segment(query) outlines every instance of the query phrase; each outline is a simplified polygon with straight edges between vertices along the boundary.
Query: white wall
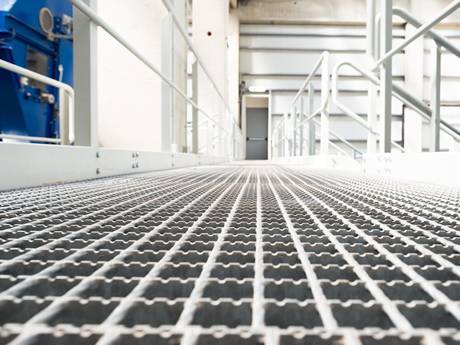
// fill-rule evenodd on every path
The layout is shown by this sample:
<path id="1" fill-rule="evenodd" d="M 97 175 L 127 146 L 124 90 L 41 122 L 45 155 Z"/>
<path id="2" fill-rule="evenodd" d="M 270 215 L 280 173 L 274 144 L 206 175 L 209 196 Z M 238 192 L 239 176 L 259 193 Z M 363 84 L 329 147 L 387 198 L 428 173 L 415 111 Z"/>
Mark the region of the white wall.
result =
<path id="1" fill-rule="evenodd" d="M 195 47 L 199 53 L 203 63 L 215 82 L 219 91 L 226 102 L 228 99 L 228 67 L 227 63 L 228 57 L 227 43 L 229 20 L 229 4 L 228 0 L 201 0 L 193 2 L 193 40 Z M 199 106 L 205 110 L 220 126 L 207 120 L 204 116 L 199 116 L 198 125 L 200 129 L 198 133 L 199 147 L 207 147 L 209 155 L 219 155 L 224 154 L 225 149 L 221 140 L 225 135 L 222 129 L 224 126 L 228 128 L 228 123 L 224 122 L 225 108 L 223 101 L 215 90 L 208 77 L 202 69 L 198 66 L 198 86 L 197 99 Z"/>
<path id="2" fill-rule="evenodd" d="M 161 150 L 161 81 L 155 74 L 140 62 L 136 58 L 101 29 L 99 29 L 98 38 L 98 106 L 99 138 L 101 146 L 107 147 L 157 151 Z M 161 68 L 161 20 L 167 14 L 160 0 L 138 0 L 134 1 L 116 0 L 98 0 L 98 13 L 109 22 L 125 38 L 144 54 L 156 67 Z"/>
<path id="3" fill-rule="evenodd" d="M 236 121 L 239 122 L 239 53 L 240 41 L 239 20 L 238 16 L 232 11 L 229 16 L 228 49 L 228 78 L 229 82 L 228 95 L 229 104 Z"/>

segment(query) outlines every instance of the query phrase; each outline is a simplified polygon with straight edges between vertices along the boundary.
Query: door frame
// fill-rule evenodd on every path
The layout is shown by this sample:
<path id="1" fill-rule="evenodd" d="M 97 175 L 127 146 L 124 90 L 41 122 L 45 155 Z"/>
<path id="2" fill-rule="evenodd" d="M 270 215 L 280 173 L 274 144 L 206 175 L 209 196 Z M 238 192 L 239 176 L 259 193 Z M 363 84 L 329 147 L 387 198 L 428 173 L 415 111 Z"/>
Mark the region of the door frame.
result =
<path id="1" fill-rule="evenodd" d="M 254 93 L 244 94 L 242 97 L 242 115 L 241 119 L 242 123 L 242 127 L 243 143 L 242 147 L 243 153 L 243 159 L 245 160 L 247 159 L 246 154 L 246 149 L 247 127 L 247 118 L 248 98 L 267 98 L 267 107 L 268 111 L 267 114 L 268 118 L 267 149 L 267 157 L 269 161 L 272 155 L 271 153 L 272 149 L 271 140 L 272 123 L 271 108 L 271 102 L 272 98 L 271 95 L 271 91 L 268 93 Z M 265 108 L 264 106 L 260 108 Z"/>

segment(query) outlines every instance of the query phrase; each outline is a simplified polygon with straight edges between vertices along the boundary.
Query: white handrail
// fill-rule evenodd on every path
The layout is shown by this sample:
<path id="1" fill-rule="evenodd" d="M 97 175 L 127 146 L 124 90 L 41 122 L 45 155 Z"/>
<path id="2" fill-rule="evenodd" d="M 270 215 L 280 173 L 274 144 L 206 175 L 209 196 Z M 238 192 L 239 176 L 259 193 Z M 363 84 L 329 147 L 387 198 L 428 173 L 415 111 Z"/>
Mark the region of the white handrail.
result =
<path id="1" fill-rule="evenodd" d="M 322 96 L 321 105 L 315 110 L 304 120 L 297 126 L 293 126 L 292 130 L 296 133 L 298 128 L 302 126 L 306 122 L 319 114 L 325 115 L 329 102 L 329 81 L 330 77 L 329 68 L 329 59 L 330 53 L 327 50 L 320 55 L 313 68 L 303 83 L 290 103 L 290 108 L 294 107 L 299 98 L 308 86 L 311 85 L 313 78 L 321 66 L 323 68 L 322 75 Z M 326 136 L 322 132 L 321 142 L 325 141 L 321 146 L 326 147 L 329 143 L 328 135 L 329 131 L 328 125 L 324 125 L 327 127 Z M 274 149 L 283 141 L 288 140 L 287 129 L 285 126 L 284 130 L 284 134 L 281 139 L 274 143 Z M 296 139 L 293 147 L 293 152 L 296 152 Z M 278 130 L 281 124 L 280 124 L 273 130 Z M 310 93 L 314 92 L 310 88 Z M 313 98 L 313 95 L 309 96 Z M 293 113 L 292 116 L 296 116 Z"/>
<path id="2" fill-rule="evenodd" d="M 434 40 L 441 46 L 442 46 L 452 53 L 458 57 L 460 57 L 460 49 L 455 45 L 448 39 L 434 30 L 431 29 L 426 32 L 426 35 L 430 37 Z M 423 24 L 409 13 L 401 8 L 395 7 L 392 14 L 398 16 L 416 28 L 420 28 Z"/>
<path id="3" fill-rule="evenodd" d="M 56 138 L 38 137 L 22 135 L 6 134 L 0 134 L 0 139 L 4 139 L 22 141 L 28 141 L 44 143 L 53 143 L 58 144 L 62 141 L 60 140 L 62 139 Z"/>
<path id="4" fill-rule="evenodd" d="M 315 74 L 321 66 L 323 62 L 329 58 L 329 52 L 325 51 L 320 56 L 320 57 L 315 64 L 312 70 L 303 83 L 301 87 L 297 92 L 293 99 L 290 103 L 290 107 L 294 106 L 296 102 L 301 95 L 312 81 L 312 80 L 315 75 Z M 327 99 L 325 99 L 319 108 L 312 113 L 312 115 L 307 119 L 310 119 L 315 116 L 322 112 L 327 106 Z M 282 123 L 281 121 L 280 125 L 279 123 L 275 129 L 275 130 L 279 128 Z"/>
<path id="5" fill-rule="evenodd" d="M 439 131 L 442 130 L 453 138 L 458 142 L 460 137 L 460 131 L 440 118 L 441 110 L 440 94 L 441 82 L 441 46 L 455 56 L 460 57 L 460 49 L 450 41 L 436 31 L 430 28 L 424 33 L 436 43 L 432 50 L 434 68 L 431 76 L 432 96 L 433 97 L 430 108 L 425 103 L 398 86 L 394 85 L 391 86 L 396 92 L 395 96 L 401 99 L 404 103 L 409 105 L 418 114 L 430 122 L 431 130 L 433 136 L 430 147 L 431 151 L 439 151 Z M 394 7 L 391 15 L 400 17 L 408 23 L 419 29 L 424 25 L 410 14 L 403 9 Z M 376 59 L 380 58 L 379 46 L 380 36 L 378 29 L 375 41 L 377 45 L 377 54 Z M 451 3 L 449 7 L 453 11 L 459 8 L 459 4 Z M 376 20 L 376 26 L 380 27 L 381 15 L 378 14 Z"/>
<path id="6" fill-rule="evenodd" d="M 73 116 L 74 112 L 74 89 L 69 85 L 64 83 L 24 68 L 11 63 L 4 60 L 0 59 L 0 67 L 9 71 L 20 75 L 54 87 L 60 89 L 60 100 L 59 98 L 60 105 L 59 109 L 60 131 L 60 137 L 59 142 L 63 145 L 67 145 L 73 142 L 74 138 L 74 134 L 73 130 L 74 122 Z M 56 138 L 46 138 L 36 137 L 20 136 L 24 139 L 19 139 L 19 135 L 14 139 L 23 140 L 45 141 L 41 139 L 47 139 L 46 142 L 56 142 Z M 69 99 L 68 107 L 63 106 L 65 103 L 64 97 L 67 95 Z M 8 135 L 11 140 L 13 135 Z M 7 138 L 6 134 L 2 137 Z"/>
<path id="7" fill-rule="evenodd" d="M 429 21 L 418 28 L 413 35 L 406 39 L 399 45 L 388 52 L 375 63 L 372 70 L 376 70 L 378 68 L 386 61 L 401 51 L 411 43 L 415 40 L 429 31 L 436 25 L 459 8 L 460 8 L 460 0 L 455 0 L 448 5 L 442 12 Z"/>
<path id="8" fill-rule="evenodd" d="M 332 74 L 332 97 L 333 101 L 342 111 L 346 111 L 348 115 L 354 118 L 362 125 L 369 130 L 373 130 L 360 117 L 338 101 L 338 92 L 337 81 L 339 77 L 339 70 L 345 66 L 349 66 L 375 85 L 380 86 L 380 80 L 369 71 L 365 71 L 365 70 L 348 61 L 344 61 L 336 65 Z M 397 85 L 393 85 L 392 95 L 408 106 L 425 119 L 429 121 L 430 119 L 431 109 L 422 102 L 420 101 L 414 96 Z M 441 130 L 452 137 L 455 140 L 460 142 L 460 136 L 451 129 L 444 123 L 441 123 Z M 378 134 L 375 131 L 374 134 Z"/>
<path id="9" fill-rule="evenodd" d="M 338 108 L 357 122 L 371 133 L 377 136 L 380 134 L 369 126 L 361 117 L 339 101 L 338 98 L 338 82 L 339 70 L 344 66 L 350 66 L 376 85 L 380 85 L 379 79 L 371 74 L 366 72 L 352 63 L 347 61 L 336 64 L 334 69 L 332 73 L 332 101 Z M 392 145 L 397 148 L 403 152 L 405 152 L 404 148 L 400 145 L 393 141 L 392 140 Z"/>
<path id="10" fill-rule="evenodd" d="M 460 49 L 448 39 L 433 29 L 429 29 L 425 34 L 431 38 L 439 45 L 443 47 L 450 52 L 456 56 L 460 58 Z M 424 24 L 409 13 L 402 8 L 394 7 L 392 11 L 393 16 L 397 16 L 404 20 L 416 28 L 419 28 Z M 380 57 L 380 30 L 378 29 L 375 32 L 375 44 L 376 58 L 379 59 Z M 379 13 L 376 17 L 376 28 L 380 28 L 381 22 L 381 14 Z"/>
<path id="11" fill-rule="evenodd" d="M 329 57 L 329 52 L 325 51 L 320 56 L 309 75 L 307 77 L 302 85 L 289 105 L 293 106 L 309 84 L 310 84 L 315 74 L 319 69 L 323 63 L 327 63 L 327 61 Z"/>
<path id="12" fill-rule="evenodd" d="M 204 64 L 203 60 L 201 56 L 195 47 L 184 27 L 181 24 L 180 20 L 178 19 L 173 7 L 169 0 L 162 0 L 162 2 L 168 11 L 171 15 L 174 23 L 178 30 L 181 35 L 194 55 L 198 63 L 208 78 L 216 92 L 228 111 L 232 113 L 231 109 L 225 98 L 219 89 L 214 79 Z M 237 127 L 241 131 L 236 122 L 234 117 L 232 115 L 232 121 Z"/>
<path id="13" fill-rule="evenodd" d="M 321 123 L 314 119 L 317 115 L 322 114 L 327 111 L 329 103 L 329 70 L 328 65 L 330 53 L 326 51 L 322 53 L 320 57 L 315 64 L 312 70 L 300 87 L 290 104 L 290 109 L 294 106 L 307 87 L 311 85 L 312 80 L 316 73 L 323 64 L 326 64 L 322 77 L 323 80 L 327 78 L 327 82 L 324 83 L 322 91 L 323 95 L 321 105 L 310 114 L 302 113 L 308 115 L 301 122 L 293 127 L 292 129 L 295 133 L 307 123 L 311 121 L 319 127 L 321 127 Z M 327 128 L 327 138 L 326 138 L 328 145 L 334 146 L 338 150 L 346 154 L 346 152 L 329 140 L 329 135 L 331 135 L 343 143 L 348 147 L 352 149 L 354 153 L 362 154 L 362 152 L 346 140 L 334 132 L 329 128 Z M 289 140 L 286 127 L 282 136 L 272 144 L 275 150 L 284 141 Z M 279 130 L 284 121 L 283 121 L 274 128 L 274 132 Z M 309 92 L 311 97 L 313 97 L 314 88 L 310 87 Z"/>
<path id="14" fill-rule="evenodd" d="M 320 107 L 311 114 L 310 114 L 299 124 L 294 128 L 292 129 L 296 130 L 307 122 L 311 120 L 323 112 L 327 105 L 326 103 L 325 105 L 324 105 Z M 285 133 L 283 137 L 275 144 L 277 144 L 282 141 L 288 139 L 288 135 Z M 282 123 L 281 123 L 277 126 L 279 127 Z"/>
<path id="15" fill-rule="evenodd" d="M 329 133 L 338 140 L 355 152 L 361 155 L 363 154 L 357 147 L 353 145 L 347 140 L 339 135 L 335 132 L 331 130 L 329 130 Z M 313 122 L 318 126 L 322 125 L 320 123 L 320 122 L 314 119 L 313 118 Z"/>
<path id="16" fill-rule="evenodd" d="M 185 92 L 178 87 L 166 76 L 137 49 L 125 39 L 109 24 L 86 4 L 81 0 L 71 0 L 73 5 L 77 8 L 93 22 L 102 28 L 111 36 L 116 40 L 158 76 L 171 88 L 175 90 L 187 103 L 200 112 L 209 120 L 225 132 L 228 136 L 235 143 L 237 140 L 233 133 L 223 126 L 201 107 L 195 102 L 187 96 Z"/>

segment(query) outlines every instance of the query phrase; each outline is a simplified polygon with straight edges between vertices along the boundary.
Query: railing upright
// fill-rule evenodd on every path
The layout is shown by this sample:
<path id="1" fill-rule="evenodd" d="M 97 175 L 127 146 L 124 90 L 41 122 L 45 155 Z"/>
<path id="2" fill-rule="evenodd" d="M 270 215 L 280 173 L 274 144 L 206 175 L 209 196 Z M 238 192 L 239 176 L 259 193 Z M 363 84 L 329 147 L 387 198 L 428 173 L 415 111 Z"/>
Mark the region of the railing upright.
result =
<path id="1" fill-rule="evenodd" d="M 316 131 L 314 119 L 310 119 L 308 122 L 309 138 L 308 136 L 309 146 L 309 155 L 312 156 L 316 154 Z M 314 109 L 314 86 L 310 83 L 309 88 L 308 94 L 309 108 L 308 106 L 309 113 L 313 113 Z"/>
<path id="2" fill-rule="evenodd" d="M 416 39 L 424 35 L 430 37 L 433 41 L 431 52 L 431 67 L 430 84 L 431 92 L 430 107 L 428 111 L 422 101 L 418 100 L 412 95 L 396 85 L 392 86 L 396 93 L 405 97 L 412 105 L 416 105 L 418 109 L 417 112 L 428 120 L 430 124 L 430 151 L 435 152 L 440 151 L 440 132 L 443 130 L 457 141 L 460 133 L 454 128 L 441 119 L 441 65 L 442 47 L 459 58 L 460 56 L 460 49 L 458 48 L 447 39 L 434 30 L 432 28 L 445 18 L 460 8 L 460 1 L 457 0 L 452 2 L 439 14 L 425 24 L 423 24 L 406 11 L 400 8 L 392 8 L 392 15 L 398 16 L 417 29 L 415 33 L 398 46 L 394 48 L 381 58 L 379 50 L 380 36 L 379 31 L 377 28 L 375 39 L 377 43 L 376 53 L 378 61 L 373 66 L 374 71 L 380 65 L 386 61 L 391 60 L 394 55 L 401 51 Z M 381 15 L 377 15 L 375 22 L 378 29 L 381 24 Z"/>
<path id="3" fill-rule="evenodd" d="M 216 152 L 219 154 L 226 155 L 231 151 L 227 147 L 231 144 L 223 141 L 232 141 L 234 145 L 238 139 L 234 131 L 221 121 L 214 119 L 215 116 L 201 107 L 193 100 L 188 97 L 185 92 L 176 85 L 153 64 L 145 56 L 142 52 L 137 49 L 125 39 L 107 22 L 96 13 L 86 4 L 81 0 L 71 0 L 73 5 L 97 25 L 102 28 L 158 76 L 172 89 L 189 104 L 206 118 L 208 123 L 212 123 L 212 126 L 207 125 L 208 129 L 207 136 L 207 151 L 210 155 Z M 234 124 L 236 123 L 229 106 L 225 99 L 218 89 L 216 84 L 205 67 L 197 51 L 194 47 L 185 30 L 181 25 L 174 12 L 170 2 L 168 0 L 164 0 L 163 3 L 172 15 L 173 20 L 182 36 L 183 36 L 188 46 L 196 56 L 198 62 L 209 79 L 211 84 L 216 91 L 226 110 L 222 113 L 221 119 L 226 113 Z M 217 134 L 218 143 L 214 143 L 214 135 Z M 236 131 L 241 137 L 241 131 Z"/>

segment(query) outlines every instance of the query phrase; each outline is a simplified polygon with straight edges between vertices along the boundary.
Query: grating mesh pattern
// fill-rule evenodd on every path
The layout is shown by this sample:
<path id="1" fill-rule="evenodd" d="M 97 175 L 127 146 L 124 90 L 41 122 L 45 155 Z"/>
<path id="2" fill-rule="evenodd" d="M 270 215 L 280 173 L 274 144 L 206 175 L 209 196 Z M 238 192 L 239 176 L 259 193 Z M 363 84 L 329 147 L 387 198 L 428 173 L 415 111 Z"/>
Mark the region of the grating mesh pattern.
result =
<path id="1" fill-rule="evenodd" d="M 173 345 L 256 344 L 279 345 L 297 344 L 334 345 L 340 344 L 377 345 L 460 344 L 460 191 L 336 172 L 321 172 L 271 166 L 229 166 L 186 169 L 13 191 L 0 194 L 0 344 L 164 344 Z"/>

